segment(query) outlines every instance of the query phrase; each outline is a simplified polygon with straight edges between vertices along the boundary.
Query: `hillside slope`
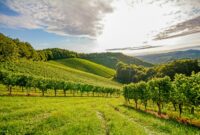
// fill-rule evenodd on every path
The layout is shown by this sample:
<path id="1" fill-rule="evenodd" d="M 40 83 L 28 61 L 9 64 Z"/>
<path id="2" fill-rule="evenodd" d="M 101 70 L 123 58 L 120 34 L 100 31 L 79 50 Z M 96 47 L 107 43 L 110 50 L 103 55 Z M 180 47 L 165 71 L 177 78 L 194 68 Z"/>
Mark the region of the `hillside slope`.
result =
<path id="1" fill-rule="evenodd" d="M 109 87 L 113 87 L 118 88 L 122 86 L 119 83 L 115 82 L 110 79 L 96 75 L 71 68 L 59 63 L 55 61 L 43 62 L 36 62 L 25 60 L 21 60 L 18 62 L 11 62 L 13 63 L 6 62 L 2 62 L 0 66 L 0 69 L 3 69 L 8 70 L 14 72 L 27 73 L 32 75 L 41 76 L 49 78 L 59 79 L 63 79 L 67 81 L 81 82 L 84 83 L 101 86 Z"/>
<path id="2" fill-rule="evenodd" d="M 111 68 L 115 69 L 117 63 L 121 61 L 122 62 L 128 64 L 132 64 L 139 65 L 147 67 L 149 67 L 153 66 L 152 64 L 145 62 L 137 58 L 125 55 L 121 53 L 114 53 L 108 52 L 106 53 L 99 53 L 83 54 L 82 53 L 81 58 L 89 60 L 94 62 L 108 67 Z"/>
<path id="3" fill-rule="evenodd" d="M 200 50 L 189 50 L 185 51 L 178 51 L 166 53 L 156 54 L 147 55 L 141 56 L 137 56 L 138 58 L 148 62 L 156 64 L 160 63 L 164 63 L 172 61 L 178 59 L 200 59 Z"/>
<path id="4" fill-rule="evenodd" d="M 69 59 L 65 59 L 55 60 L 55 61 L 66 66 L 70 67 L 74 69 L 80 70 L 82 71 L 91 73 L 101 76 L 108 78 L 112 78 L 114 76 L 115 72 L 116 71 L 112 69 L 99 64 L 97 64 L 88 60 L 77 58 L 67 58 Z"/>

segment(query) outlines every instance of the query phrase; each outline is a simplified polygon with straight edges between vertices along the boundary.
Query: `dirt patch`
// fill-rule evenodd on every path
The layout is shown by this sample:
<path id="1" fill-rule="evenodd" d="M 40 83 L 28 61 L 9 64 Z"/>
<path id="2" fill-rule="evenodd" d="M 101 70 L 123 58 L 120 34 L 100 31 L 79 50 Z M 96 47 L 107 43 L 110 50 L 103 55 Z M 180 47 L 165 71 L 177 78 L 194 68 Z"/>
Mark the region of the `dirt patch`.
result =
<path id="1" fill-rule="evenodd" d="M 169 119 L 169 116 L 165 114 L 160 114 L 160 116 L 157 112 L 150 110 L 145 110 L 145 112 L 149 113 L 156 116 L 156 117 L 165 119 Z"/>

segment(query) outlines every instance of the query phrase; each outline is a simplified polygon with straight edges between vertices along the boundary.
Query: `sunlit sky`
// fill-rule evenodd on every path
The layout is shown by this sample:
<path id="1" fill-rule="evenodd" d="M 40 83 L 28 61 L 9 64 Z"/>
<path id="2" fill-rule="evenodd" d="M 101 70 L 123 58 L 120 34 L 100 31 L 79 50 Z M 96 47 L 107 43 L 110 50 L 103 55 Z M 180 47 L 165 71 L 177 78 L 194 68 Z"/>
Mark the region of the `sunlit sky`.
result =
<path id="1" fill-rule="evenodd" d="M 132 55 L 139 55 L 186 49 L 200 49 L 200 0 L 0 0 L 0 32 L 12 38 L 18 38 L 23 41 L 30 42 L 35 49 L 52 48 L 57 47 L 83 52 L 93 52 L 112 51 L 123 52 Z"/>

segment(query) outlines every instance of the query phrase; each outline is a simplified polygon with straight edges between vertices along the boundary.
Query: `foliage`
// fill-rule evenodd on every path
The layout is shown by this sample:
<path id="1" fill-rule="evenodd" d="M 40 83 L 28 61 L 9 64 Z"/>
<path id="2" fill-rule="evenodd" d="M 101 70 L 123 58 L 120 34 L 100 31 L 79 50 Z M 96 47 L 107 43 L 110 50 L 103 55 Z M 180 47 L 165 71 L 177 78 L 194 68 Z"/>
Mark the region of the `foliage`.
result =
<path id="1" fill-rule="evenodd" d="M 147 106 L 148 100 L 150 100 L 152 96 L 150 89 L 148 87 L 147 83 L 146 83 L 142 81 L 138 83 L 137 84 L 137 88 L 139 92 L 140 98 L 139 98 L 144 105 L 146 110 Z"/>
<path id="2" fill-rule="evenodd" d="M 148 82 L 148 86 L 152 94 L 152 100 L 157 103 L 158 109 L 158 114 L 161 114 L 161 106 L 163 103 L 167 103 L 168 101 L 169 93 L 170 95 L 171 85 L 170 78 L 168 77 L 164 77 L 166 78 L 155 78 L 151 80 Z"/>
<path id="3" fill-rule="evenodd" d="M 144 67 L 140 66 L 132 65 L 128 65 L 121 62 L 120 61 L 117 65 L 115 79 L 119 81 L 119 82 L 126 83 L 135 82 L 139 82 L 140 80 L 144 80 L 145 76 L 146 69 Z"/>
<path id="4" fill-rule="evenodd" d="M 171 92 L 171 98 L 173 102 L 174 105 L 178 104 L 179 110 L 179 115 L 181 116 L 183 108 L 183 106 L 186 106 L 191 108 L 191 113 L 194 113 L 194 107 L 196 107 L 200 105 L 200 73 L 196 74 L 193 73 L 192 75 L 188 77 L 182 74 L 176 74 L 173 83 L 173 87 L 174 87 Z"/>
<path id="5" fill-rule="evenodd" d="M 15 60 L 17 59 L 19 55 L 18 52 L 18 48 L 14 41 L 11 39 L 6 37 L 2 34 L 0 32 L 0 61 L 6 61 Z"/>
<path id="6" fill-rule="evenodd" d="M 186 76 L 190 76 L 192 72 L 195 72 L 196 73 L 200 71 L 200 67 L 197 60 L 178 60 L 165 64 L 155 67 L 155 68 L 157 72 L 157 76 L 160 77 L 168 76 L 172 79 L 174 79 L 174 77 L 176 73 L 179 74 L 185 74 Z"/>
<path id="7" fill-rule="evenodd" d="M 78 54 L 75 52 L 63 49 L 55 48 L 48 48 L 50 49 L 45 49 L 41 51 L 44 52 L 46 59 L 47 60 L 52 60 L 61 59 L 70 58 L 74 58 L 78 57 Z"/>
<path id="8" fill-rule="evenodd" d="M 194 72 L 191 76 L 187 76 L 182 74 L 176 74 L 175 77 L 174 81 L 170 81 L 170 77 L 158 78 L 154 78 L 146 82 L 132 83 L 124 86 L 123 89 L 123 94 L 126 101 L 128 101 L 131 99 L 136 99 L 140 101 L 144 104 L 151 100 L 156 103 L 158 107 L 158 112 L 160 115 L 164 104 L 172 103 L 174 107 L 175 111 L 178 104 L 179 112 L 180 117 L 183 112 L 183 108 L 184 106 L 190 108 L 191 108 L 191 113 L 194 114 L 195 108 L 199 106 L 200 104 L 200 72 L 196 74 Z"/>
<path id="9" fill-rule="evenodd" d="M 191 106 L 191 113 L 194 113 L 194 107 L 196 107 L 200 105 L 200 73 L 196 74 L 193 73 L 189 79 L 190 87 L 189 91 L 187 92 L 189 93 L 185 93 L 188 95 L 188 105 Z"/>
<path id="10" fill-rule="evenodd" d="M 78 54 L 75 52 L 63 49 L 54 48 L 50 49 L 39 50 L 37 51 L 32 47 L 30 43 L 26 42 L 23 42 L 18 39 L 14 39 L 7 37 L 0 33 L 0 61 L 15 61 L 20 58 L 33 59 L 31 60 L 40 61 L 52 60 L 56 59 L 73 58 L 78 57 Z"/>
<path id="11" fill-rule="evenodd" d="M 162 77 L 169 76 L 173 81 L 175 74 L 185 74 L 186 76 L 190 76 L 192 72 L 194 72 L 196 73 L 200 71 L 200 67 L 197 60 L 178 60 L 170 63 L 160 65 L 154 66 L 156 67 L 147 68 L 140 66 L 132 65 L 128 65 L 124 63 L 120 62 L 117 65 L 116 73 L 115 77 L 119 82 L 126 83 L 143 81 L 147 81 L 155 77 Z"/>
<path id="12" fill-rule="evenodd" d="M 13 73 L 1 70 L 0 72 L 2 79 L 1 83 L 8 86 L 11 95 L 12 93 L 11 89 L 12 87 L 13 86 L 21 86 L 32 87 L 40 89 L 42 91 L 42 95 L 44 96 L 44 92 L 50 89 L 53 89 L 55 92 L 55 97 L 56 95 L 56 90 L 58 90 L 59 89 L 64 91 L 69 89 L 73 90 L 78 91 L 81 93 L 88 92 L 103 93 L 111 96 L 113 94 L 120 94 L 120 90 L 118 89 L 100 86 L 96 86 L 82 83 L 69 82 L 62 80 L 53 79 L 27 75 L 28 74 L 17 73 Z M 23 83 L 20 81 L 23 80 Z M 99 90 L 96 90 L 97 89 Z M 96 91 L 93 91 L 94 90 Z"/>

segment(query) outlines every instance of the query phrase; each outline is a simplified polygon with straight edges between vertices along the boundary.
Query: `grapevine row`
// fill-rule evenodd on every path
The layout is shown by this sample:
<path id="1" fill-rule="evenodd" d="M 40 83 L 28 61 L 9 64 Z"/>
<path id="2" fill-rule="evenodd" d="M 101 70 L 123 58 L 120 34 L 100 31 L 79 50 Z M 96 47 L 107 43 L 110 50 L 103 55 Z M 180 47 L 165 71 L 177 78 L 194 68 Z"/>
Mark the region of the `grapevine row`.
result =
<path id="1" fill-rule="evenodd" d="M 115 95 L 119 96 L 120 92 L 120 90 L 119 89 L 106 87 L 96 86 L 88 84 L 71 82 L 63 80 L 59 80 L 47 78 L 40 77 L 26 74 L 18 73 L 14 73 L 2 70 L 0 72 L 0 83 L 7 86 L 10 96 L 12 93 L 12 88 L 15 86 L 19 86 L 20 88 L 21 86 L 22 92 L 24 88 L 28 89 L 31 88 L 35 88 L 39 89 L 42 93 L 42 96 L 44 96 L 46 91 L 49 90 L 54 90 L 55 96 L 57 95 L 57 90 L 63 90 L 64 97 L 65 95 L 66 97 L 66 92 L 70 90 L 71 91 L 73 92 L 73 97 L 77 92 L 81 93 L 81 97 L 84 93 L 90 94 L 88 93 L 92 93 L 93 97 L 96 94 L 104 96 L 110 96 Z"/>
<path id="2" fill-rule="evenodd" d="M 192 114 L 194 113 L 194 109 L 200 105 L 200 73 L 194 74 L 194 73 L 190 76 L 186 76 L 182 74 L 176 74 L 175 77 L 174 81 L 171 81 L 169 77 L 159 78 L 155 78 L 147 82 L 142 81 L 137 83 L 132 83 L 124 86 L 123 89 L 123 93 L 124 97 L 127 102 L 131 102 L 129 101 L 134 99 L 135 105 L 136 110 L 138 105 L 139 100 L 145 107 L 145 109 L 147 108 L 147 104 L 150 100 L 157 104 L 158 110 L 158 114 L 161 114 L 162 109 L 164 104 L 166 104 L 171 103 L 173 106 L 175 111 L 176 111 L 178 106 L 179 113 L 180 117 L 183 111 L 183 107 L 190 108 L 190 110 Z"/>

